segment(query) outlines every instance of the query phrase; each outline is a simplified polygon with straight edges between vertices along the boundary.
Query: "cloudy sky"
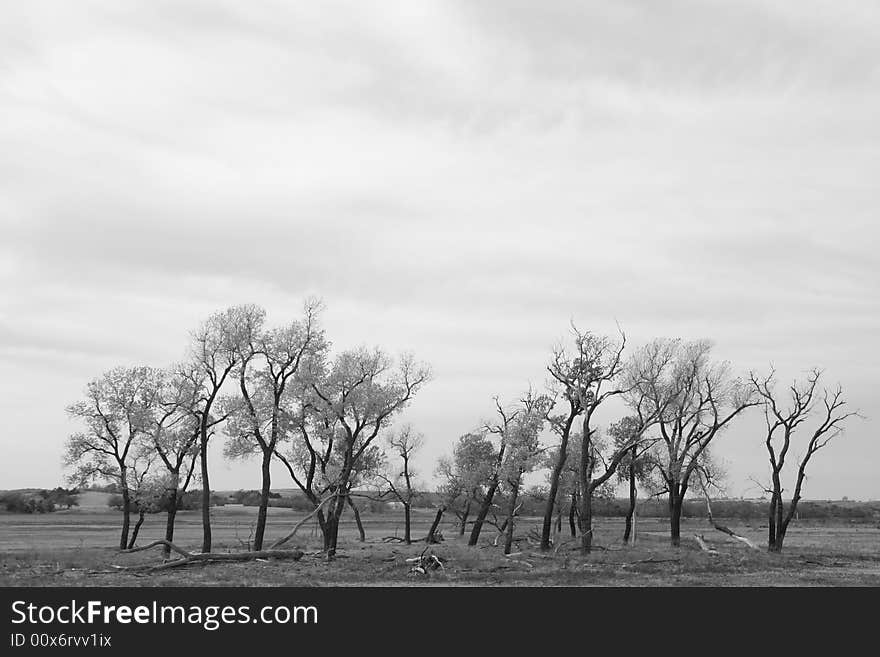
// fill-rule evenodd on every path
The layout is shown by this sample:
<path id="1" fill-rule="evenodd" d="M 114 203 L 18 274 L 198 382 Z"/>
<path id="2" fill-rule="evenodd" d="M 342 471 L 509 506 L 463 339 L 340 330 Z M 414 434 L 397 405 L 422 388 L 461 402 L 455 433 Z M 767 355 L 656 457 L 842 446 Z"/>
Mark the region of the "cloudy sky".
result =
<path id="1" fill-rule="evenodd" d="M 432 364 L 436 376 L 405 415 L 428 437 L 420 469 L 430 475 L 435 458 L 491 412 L 494 394 L 511 400 L 530 383 L 542 384 L 549 350 L 574 319 L 582 328 L 611 333 L 619 321 L 634 345 L 656 336 L 713 337 L 717 356 L 742 372 L 775 364 L 784 382 L 818 364 L 870 419 L 857 423 L 810 468 L 807 497 L 880 498 L 880 442 L 877 438 L 880 313 L 877 296 L 880 189 L 880 5 L 856 1 L 482 2 L 46 2 L 4 3 L 0 44 L 0 488 L 60 485 L 62 442 L 76 428 L 63 412 L 90 379 L 115 364 L 166 364 L 182 357 L 190 330 L 210 312 L 238 302 L 261 303 L 274 323 L 293 318 L 308 293 L 324 297 L 325 327 L 339 349 L 365 343 L 414 352 Z M 722 437 L 716 451 L 728 464 L 731 495 L 757 495 L 749 479 L 766 475 L 760 420 L 755 413 Z M 257 464 L 229 464 L 214 457 L 212 483 L 220 488 L 257 487 Z"/>

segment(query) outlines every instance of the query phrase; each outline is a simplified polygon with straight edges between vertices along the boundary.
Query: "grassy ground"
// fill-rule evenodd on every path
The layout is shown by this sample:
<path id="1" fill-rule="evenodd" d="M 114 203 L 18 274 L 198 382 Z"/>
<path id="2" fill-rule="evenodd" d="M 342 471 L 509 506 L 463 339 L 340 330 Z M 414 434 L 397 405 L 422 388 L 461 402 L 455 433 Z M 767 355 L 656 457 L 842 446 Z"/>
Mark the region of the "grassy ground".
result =
<path id="1" fill-rule="evenodd" d="M 366 516 L 367 543 L 359 543 L 353 524 L 343 523 L 339 556 L 330 564 L 318 554 L 319 537 L 310 524 L 301 529 L 294 542 L 308 553 L 300 562 L 258 562 L 195 566 L 148 575 L 117 571 L 113 566 L 161 562 L 160 550 L 125 555 L 112 548 L 117 536 L 120 516 L 114 513 L 82 510 L 43 515 L 0 515 L 0 586 L 169 586 L 218 585 L 272 586 L 277 585 L 335 586 L 354 585 L 404 586 L 421 585 L 603 585 L 626 586 L 682 585 L 734 586 L 853 585 L 880 586 L 880 529 L 876 525 L 843 523 L 799 524 L 792 526 L 783 555 L 752 550 L 709 527 L 705 520 L 684 520 L 682 548 L 670 547 L 666 520 L 641 519 L 637 546 L 621 546 L 622 520 L 598 518 L 594 543 L 600 547 L 587 556 L 579 555 L 572 542 L 562 542 L 557 552 L 543 554 L 523 539 L 513 560 L 504 557 L 500 548 L 489 545 L 496 532 L 487 526 L 480 548 L 468 548 L 450 525 L 444 526 L 445 542 L 429 548 L 445 562 L 445 568 L 425 575 L 412 573 L 406 559 L 420 554 L 425 546 L 382 542 L 384 537 L 402 534 L 402 524 L 396 516 Z M 215 551 L 242 550 L 249 539 L 255 513 L 253 508 L 215 508 L 213 524 Z M 198 551 L 202 530 L 198 512 L 184 512 L 179 515 L 175 543 Z M 300 516 L 288 510 L 271 509 L 267 542 L 287 532 Z M 142 529 L 140 545 L 163 535 L 162 517 L 149 518 Z M 763 527 L 728 521 L 732 528 L 761 544 L 766 531 Z M 424 536 L 433 514 L 416 513 L 414 536 Z M 702 553 L 691 536 L 700 532 L 719 554 Z M 518 535 L 524 536 L 539 520 L 524 517 L 518 524 Z"/>

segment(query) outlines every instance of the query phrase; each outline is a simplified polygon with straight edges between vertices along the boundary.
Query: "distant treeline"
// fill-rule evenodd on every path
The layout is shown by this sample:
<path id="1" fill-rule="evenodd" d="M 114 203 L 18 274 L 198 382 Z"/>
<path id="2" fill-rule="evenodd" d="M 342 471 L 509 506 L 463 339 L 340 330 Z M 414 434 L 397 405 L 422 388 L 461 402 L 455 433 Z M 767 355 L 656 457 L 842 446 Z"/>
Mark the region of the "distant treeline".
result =
<path id="1" fill-rule="evenodd" d="M 870 502 L 860 503 L 844 502 L 802 501 L 797 508 L 798 518 L 805 519 L 838 518 L 843 519 L 880 519 L 880 502 Z M 714 500 L 712 504 L 712 513 L 716 517 L 756 520 L 767 520 L 767 501 L 727 500 Z M 595 500 L 594 515 L 602 517 L 622 517 L 626 515 L 629 500 L 619 499 L 611 500 Z M 669 508 L 666 500 L 650 500 L 639 503 L 639 516 L 669 518 Z M 705 502 L 700 500 L 689 500 L 684 502 L 682 509 L 683 517 L 704 518 L 708 516 Z"/>
<path id="2" fill-rule="evenodd" d="M 801 519 L 819 519 L 826 518 L 880 520 L 880 501 L 866 502 L 836 501 L 802 501 L 798 508 L 798 514 Z M 767 502 L 762 500 L 727 500 L 721 499 L 712 501 L 713 515 L 717 517 L 756 520 L 766 519 Z M 213 494 L 211 505 L 237 504 L 256 507 L 260 502 L 260 490 L 240 490 L 226 495 Z M 289 495 L 273 492 L 270 496 L 269 506 L 308 512 L 314 507 L 300 492 Z M 629 502 L 626 498 L 600 499 L 594 500 L 594 515 L 598 517 L 625 517 Z M 638 514 L 643 517 L 669 518 L 669 508 L 666 500 L 653 499 L 641 501 L 638 507 Z M 354 493 L 362 512 L 377 514 L 400 512 L 392 502 L 361 497 Z M 522 505 L 519 513 L 523 516 L 541 516 L 546 501 L 543 495 L 533 492 L 524 498 L 520 498 Z M 685 518 L 707 518 L 707 509 L 704 500 L 686 500 L 681 510 Z M 442 503 L 441 494 L 423 491 L 415 500 L 414 507 L 434 510 Z M 201 492 L 193 491 L 182 496 L 179 509 L 198 509 L 201 502 Z M 498 497 L 498 507 L 503 508 L 506 501 L 503 495 Z M 122 505 L 120 497 L 115 506 Z"/>
<path id="3" fill-rule="evenodd" d="M 80 491 L 76 489 L 68 489 L 58 487 L 54 490 L 18 491 L 11 491 L 0 494 L 0 504 L 7 512 L 16 513 L 48 513 L 53 512 L 59 507 L 70 508 L 78 505 L 76 497 Z"/>
<path id="4" fill-rule="evenodd" d="M 0 508 L 11 513 L 51 513 L 62 507 L 68 509 L 78 505 L 77 497 L 81 489 L 58 487 L 52 490 L 10 491 L 0 494 Z M 840 501 L 802 501 L 798 507 L 798 514 L 801 519 L 825 519 L 829 518 L 861 520 L 880 519 L 880 501 L 864 502 Z M 761 500 L 720 500 L 712 501 L 713 516 L 751 520 L 765 520 L 768 504 Z M 260 491 L 243 489 L 227 494 L 211 494 L 211 506 L 238 504 L 256 508 L 260 503 Z M 269 506 L 308 512 L 313 509 L 312 503 L 299 492 L 289 495 L 271 492 Z M 623 498 L 606 499 L 598 498 L 594 500 L 593 514 L 598 517 L 625 517 L 629 502 Z M 541 516 L 546 500 L 540 492 L 531 491 L 521 500 L 520 516 Z M 652 499 L 639 502 L 638 516 L 669 518 L 669 508 L 666 500 Z M 363 512 L 373 514 L 396 513 L 396 504 L 361 496 L 358 503 Z M 201 491 L 190 491 L 178 496 L 177 510 L 198 510 L 201 505 Z M 704 500 L 687 500 L 682 507 L 683 516 L 691 518 L 707 518 L 707 510 Z M 440 493 L 423 492 L 416 498 L 414 507 L 434 510 L 442 501 Z M 82 489 L 109 493 L 108 506 L 115 509 L 122 509 L 122 496 L 116 492 L 116 485 Z M 167 511 L 167 504 L 160 500 L 156 507 L 151 508 L 150 512 Z M 503 508 L 506 499 L 500 495 L 497 506 Z"/>

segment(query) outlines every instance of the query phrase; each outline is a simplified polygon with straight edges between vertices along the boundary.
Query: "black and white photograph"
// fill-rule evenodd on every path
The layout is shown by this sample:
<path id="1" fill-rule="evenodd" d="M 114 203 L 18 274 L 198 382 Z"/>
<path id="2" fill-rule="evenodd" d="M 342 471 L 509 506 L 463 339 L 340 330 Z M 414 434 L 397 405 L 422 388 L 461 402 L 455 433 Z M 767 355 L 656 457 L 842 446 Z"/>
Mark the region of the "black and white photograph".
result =
<path id="1" fill-rule="evenodd" d="M 880 5 L 872 0 L 288 0 L 12 0 L 0 2 L 0 570 L 11 646 L 110 646 L 113 624 L 129 622 L 94 591 L 185 590 L 208 605 L 217 586 L 251 597 L 314 589 L 408 589 L 420 601 L 418 589 L 690 588 L 880 587 L 880 441 L 877 436 L 880 315 Z M 328 623 L 335 612 L 330 602 L 192 622 L 247 623 Z M 63 589 L 73 623 L 101 619 L 103 630 L 74 625 L 57 635 L 33 627 L 63 619 L 60 608 L 28 606 L 28 590 Z M 454 624 L 426 623 L 421 641 L 452 639 Z"/>

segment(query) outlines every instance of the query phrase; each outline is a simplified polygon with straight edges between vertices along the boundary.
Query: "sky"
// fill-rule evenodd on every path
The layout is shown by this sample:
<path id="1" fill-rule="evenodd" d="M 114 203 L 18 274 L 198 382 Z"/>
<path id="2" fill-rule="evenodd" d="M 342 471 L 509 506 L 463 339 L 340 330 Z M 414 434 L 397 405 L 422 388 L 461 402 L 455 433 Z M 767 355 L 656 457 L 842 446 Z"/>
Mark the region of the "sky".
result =
<path id="1" fill-rule="evenodd" d="M 512 402 L 530 385 L 544 386 L 550 348 L 568 335 L 569 324 L 611 335 L 619 322 L 634 346 L 658 336 L 714 339 L 714 355 L 742 375 L 774 366 L 783 385 L 817 365 L 864 415 L 810 464 L 807 498 L 880 499 L 878 413 L 880 238 L 880 5 L 866 0 L 616 1 L 390 2 L 56 1 L 4 2 L 0 43 L 0 489 L 61 485 L 65 437 L 79 428 L 64 413 L 90 380 L 114 365 L 167 365 L 184 357 L 190 331 L 213 311 L 238 303 L 261 303 L 273 325 L 298 317 L 304 297 L 318 294 L 325 301 L 324 325 L 336 349 L 378 344 L 392 353 L 409 351 L 431 364 L 435 376 L 403 416 L 427 437 L 416 465 L 428 481 L 437 458 L 493 412 L 493 395 Z M 717 440 L 716 453 L 726 464 L 729 496 L 755 497 L 768 472 L 760 414 L 753 412 Z M 224 462 L 216 443 L 210 479 L 218 490 L 258 487 L 259 465 Z M 607 425 L 624 410 L 611 407 L 600 420 Z M 292 486 L 279 469 L 275 485 Z"/>

